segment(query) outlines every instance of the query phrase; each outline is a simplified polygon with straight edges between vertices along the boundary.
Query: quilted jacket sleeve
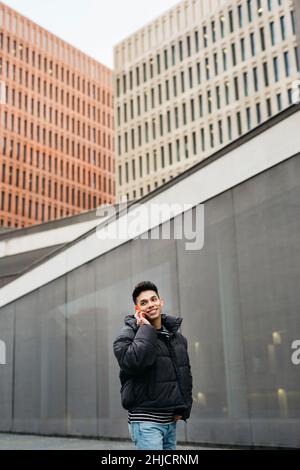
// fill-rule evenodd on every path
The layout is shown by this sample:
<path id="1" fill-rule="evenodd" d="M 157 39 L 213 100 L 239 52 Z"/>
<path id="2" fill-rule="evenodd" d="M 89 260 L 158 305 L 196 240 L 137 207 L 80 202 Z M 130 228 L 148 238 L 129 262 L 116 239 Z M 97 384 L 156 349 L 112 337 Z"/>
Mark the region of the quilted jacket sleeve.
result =
<path id="1" fill-rule="evenodd" d="M 157 335 L 155 329 L 150 325 L 143 325 L 138 328 L 136 335 L 130 327 L 125 326 L 119 335 L 115 340 L 113 344 L 113 349 L 121 370 L 130 375 L 137 375 L 144 372 L 144 370 L 155 362 L 157 351 Z"/>
<path id="2" fill-rule="evenodd" d="M 188 351 L 188 344 L 187 339 L 183 336 L 182 336 L 184 343 L 186 351 L 187 365 L 187 372 L 185 381 L 186 389 L 186 397 L 188 405 L 187 409 L 182 413 L 183 419 L 184 420 L 186 421 L 190 416 L 193 402 L 192 392 L 193 386 L 193 377 L 192 377 L 190 361 Z"/>

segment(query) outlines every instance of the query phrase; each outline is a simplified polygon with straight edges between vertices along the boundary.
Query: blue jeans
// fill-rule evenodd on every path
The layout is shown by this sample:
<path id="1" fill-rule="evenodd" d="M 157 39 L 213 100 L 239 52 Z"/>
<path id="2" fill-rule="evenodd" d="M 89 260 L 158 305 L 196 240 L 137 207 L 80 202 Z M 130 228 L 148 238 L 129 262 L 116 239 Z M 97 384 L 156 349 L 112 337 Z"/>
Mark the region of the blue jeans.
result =
<path id="1" fill-rule="evenodd" d="M 151 450 L 176 450 L 176 421 L 170 424 L 161 424 L 153 422 L 134 422 L 128 425 L 130 434 L 133 442 L 138 450 L 142 450 L 146 449 Z"/>

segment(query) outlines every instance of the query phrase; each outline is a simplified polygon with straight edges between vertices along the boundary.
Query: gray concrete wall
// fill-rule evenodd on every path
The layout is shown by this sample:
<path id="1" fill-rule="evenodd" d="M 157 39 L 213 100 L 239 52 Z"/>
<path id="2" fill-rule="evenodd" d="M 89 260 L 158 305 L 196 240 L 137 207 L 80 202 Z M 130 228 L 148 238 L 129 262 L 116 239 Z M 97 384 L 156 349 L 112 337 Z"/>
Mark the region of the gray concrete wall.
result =
<path id="1" fill-rule="evenodd" d="M 184 240 L 132 240 L 68 274 L 0 309 L 0 339 L 7 343 L 7 365 L 0 365 L 0 431 L 64 435 L 115 437 L 128 437 L 126 413 L 120 406 L 118 367 L 112 349 L 112 342 L 122 325 L 124 315 L 132 310 L 131 291 L 134 284 L 140 280 L 151 279 L 157 284 L 165 301 L 165 313 L 183 316 L 182 332 L 188 338 L 194 383 L 194 405 L 188 425 L 180 424 L 178 440 L 201 443 L 259 445 L 300 447 L 300 367 L 291 363 L 291 343 L 300 337 L 300 236 L 300 157 L 296 156 L 205 203 L 205 243 L 201 251 L 186 251 Z"/>

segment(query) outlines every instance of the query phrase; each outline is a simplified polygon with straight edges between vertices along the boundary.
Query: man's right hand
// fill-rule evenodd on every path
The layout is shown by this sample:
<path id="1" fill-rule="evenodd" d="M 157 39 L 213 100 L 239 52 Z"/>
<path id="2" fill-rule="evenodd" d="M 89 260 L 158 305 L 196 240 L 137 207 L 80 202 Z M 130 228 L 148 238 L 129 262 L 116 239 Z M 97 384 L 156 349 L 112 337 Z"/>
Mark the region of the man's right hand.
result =
<path id="1" fill-rule="evenodd" d="M 138 326 L 147 325 L 151 325 L 150 322 L 139 313 L 135 313 L 135 315 L 134 315 L 136 319 L 137 323 Z"/>

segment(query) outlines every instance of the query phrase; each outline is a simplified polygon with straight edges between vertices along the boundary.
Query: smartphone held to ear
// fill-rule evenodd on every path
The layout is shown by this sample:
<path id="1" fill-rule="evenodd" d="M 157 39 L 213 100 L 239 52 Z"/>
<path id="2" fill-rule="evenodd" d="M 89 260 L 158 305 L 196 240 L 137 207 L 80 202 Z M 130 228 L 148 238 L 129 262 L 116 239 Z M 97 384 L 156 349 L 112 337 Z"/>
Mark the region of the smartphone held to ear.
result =
<path id="1" fill-rule="evenodd" d="M 140 307 L 136 305 L 135 308 L 135 313 L 144 318 L 144 314 L 140 308 Z"/>

